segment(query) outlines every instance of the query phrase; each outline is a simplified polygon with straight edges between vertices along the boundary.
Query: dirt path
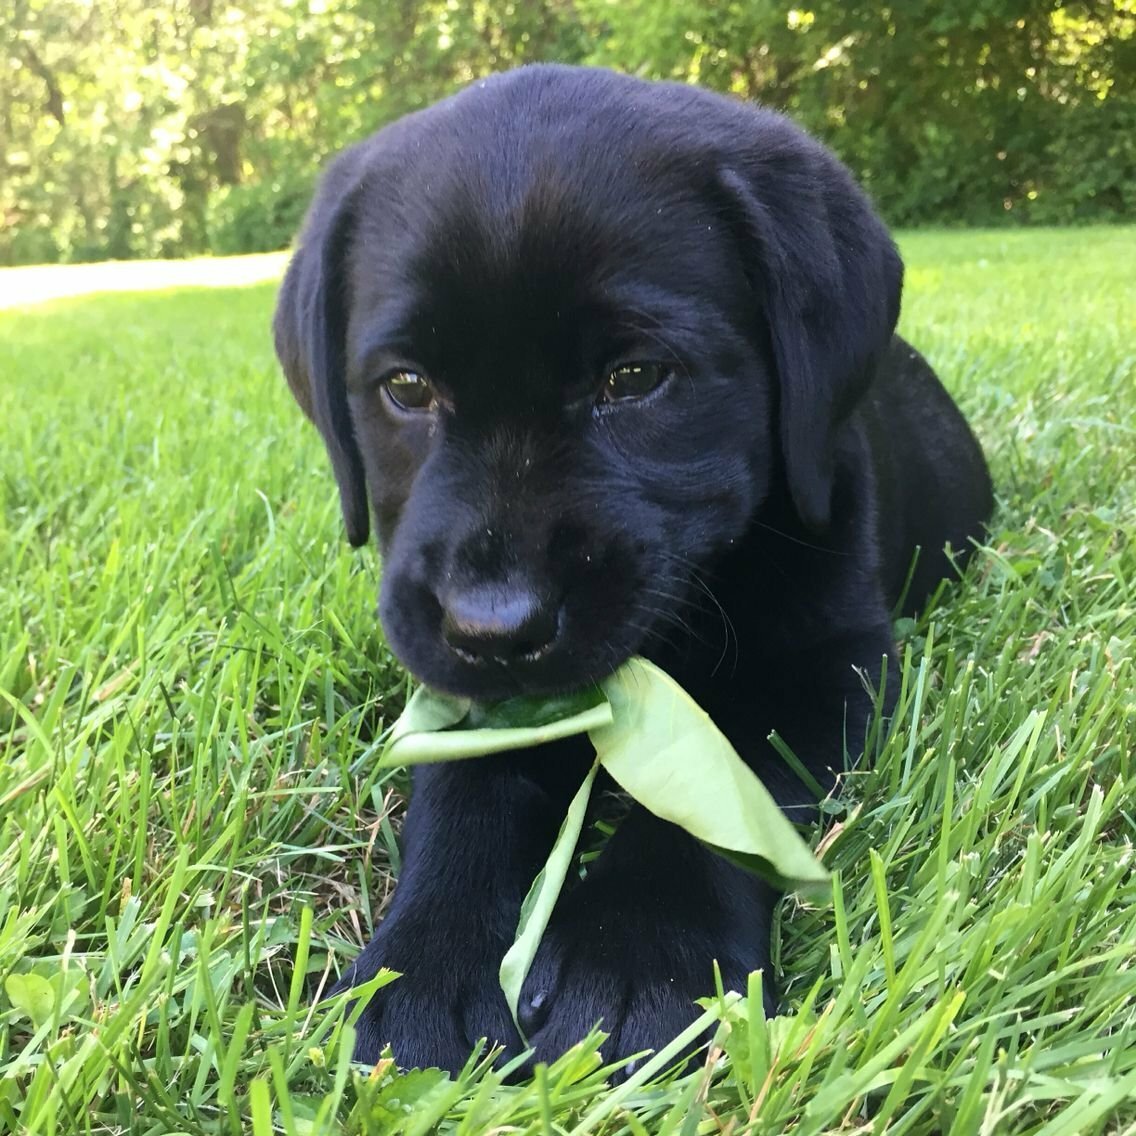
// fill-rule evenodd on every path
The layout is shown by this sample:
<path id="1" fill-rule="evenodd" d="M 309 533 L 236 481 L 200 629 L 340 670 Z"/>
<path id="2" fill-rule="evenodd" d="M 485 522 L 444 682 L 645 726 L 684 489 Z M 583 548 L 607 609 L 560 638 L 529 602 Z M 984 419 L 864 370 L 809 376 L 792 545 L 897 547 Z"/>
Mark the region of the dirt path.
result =
<path id="1" fill-rule="evenodd" d="M 90 264 L 32 266 L 0 269 L 0 309 L 20 308 L 62 298 L 106 292 L 141 291 L 187 287 L 219 287 L 248 285 L 277 279 L 282 275 L 287 259 L 287 252 L 233 257 L 111 262 Z"/>

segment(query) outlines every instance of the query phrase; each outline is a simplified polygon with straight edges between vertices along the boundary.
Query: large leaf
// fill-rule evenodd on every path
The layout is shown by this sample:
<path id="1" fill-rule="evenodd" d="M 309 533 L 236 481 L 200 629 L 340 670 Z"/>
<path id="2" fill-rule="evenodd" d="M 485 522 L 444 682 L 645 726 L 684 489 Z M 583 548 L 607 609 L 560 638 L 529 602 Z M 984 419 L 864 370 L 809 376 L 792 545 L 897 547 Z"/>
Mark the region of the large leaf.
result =
<path id="1" fill-rule="evenodd" d="M 646 660 L 633 658 L 599 686 L 549 698 L 521 697 L 487 705 L 421 688 L 412 696 L 392 732 L 380 762 L 381 766 L 458 760 L 538 745 L 587 731 L 601 764 L 631 797 L 660 817 L 678 825 L 728 859 L 788 890 L 814 889 L 828 884 L 828 874 L 760 781 L 705 712 L 670 676 Z"/>
<path id="2" fill-rule="evenodd" d="M 598 760 L 592 766 L 569 806 L 566 816 L 547 862 L 534 881 L 522 905 L 516 938 L 502 960 L 499 974 L 501 986 L 518 1031 L 524 1037 L 518 1018 L 517 1011 L 521 990 L 573 861 L 575 849 L 583 827 L 589 799 L 599 765 Z"/>
<path id="3" fill-rule="evenodd" d="M 785 890 L 814 889 L 828 884 L 829 875 L 760 781 L 701 707 L 667 674 L 644 659 L 632 659 L 602 685 L 613 710 L 611 724 L 588 731 L 602 765 L 629 795 L 659 817 L 676 824 L 743 867 L 764 876 Z"/>
<path id="4" fill-rule="evenodd" d="M 499 979 L 515 1023 L 522 988 L 574 858 L 596 772 L 601 765 L 632 798 L 663 819 L 675 823 L 725 857 L 787 890 L 815 889 L 827 884 L 829 876 L 761 783 L 709 717 L 673 679 L 645 660 L 633 658 L 597 688 L 553 699 L 518 698 L 486 706 L 419 688 L 393 729 L 380 764 L 409 764 L 463 759 L 540 744 L 587 731 L 598 757 L 573 799 L 551 853 L 522 904 L 516 939 L 502 961 Z"/>
<path id="5" fill-rule="evenodd" d="M 554 698 L 519 697 L 492 704 L 478 704 L 421 687 L 413 695 L 393 729 L 380 761 L 380 766 L 428 763 L 463 759 L 543 744 L 589 731 L 611 722 L 611 709 L 603 692 L 597 686 Z"/>

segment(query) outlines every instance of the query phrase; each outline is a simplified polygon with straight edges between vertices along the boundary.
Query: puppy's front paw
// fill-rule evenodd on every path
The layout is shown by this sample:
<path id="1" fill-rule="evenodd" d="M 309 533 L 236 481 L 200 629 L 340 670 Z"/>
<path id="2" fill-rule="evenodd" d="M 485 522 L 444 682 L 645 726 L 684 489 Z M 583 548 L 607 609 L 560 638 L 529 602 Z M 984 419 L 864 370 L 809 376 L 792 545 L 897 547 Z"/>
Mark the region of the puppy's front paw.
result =
<path id="1" fill-rule="evenodd" d="M 648 1050 L 657 1051 L 671 1041 L 702 1012 L 694 1000 L 715 992 L 714 963 L 719 965 L 724 989 L 745 991 L 749 972 L 769 965 L 765 944 L 745 941 L 731 925 L 726 913 L 703 913 L 703 919 L 677 919 L 665 906 L 647 913 L 606 887 L 590 894 L 587 882 L 568 896 L 548 929 L 523 990 L 518 1017 L 538 1061 L 552 1061 L 599 1024 L 608 1037 L 601 1050 L 606 1061 L 614 1061 Z M 625 1066 L 620 1075 L 626 1078 L 634 1069 Z"/>
<path id="2" fill-rule="evenodd" d="M 374 1064 L 388 1044 L 400 1068 L 437 1066 L 453 1073 L 462 1069 L 480 1038 L 515 1053 L 521 1046 L 498 981 L 497 972 L 505 944 L 478 942 L 475 936 L 449 934 L 436 923 L 393 917 L 383 922 L 376 937 L 347 970 L 332 992 L 342 990 L 369 980 L 383 967 L 400 972 L 401 976 L 372 996 L 357 1022 L 354 1060 Z"/>

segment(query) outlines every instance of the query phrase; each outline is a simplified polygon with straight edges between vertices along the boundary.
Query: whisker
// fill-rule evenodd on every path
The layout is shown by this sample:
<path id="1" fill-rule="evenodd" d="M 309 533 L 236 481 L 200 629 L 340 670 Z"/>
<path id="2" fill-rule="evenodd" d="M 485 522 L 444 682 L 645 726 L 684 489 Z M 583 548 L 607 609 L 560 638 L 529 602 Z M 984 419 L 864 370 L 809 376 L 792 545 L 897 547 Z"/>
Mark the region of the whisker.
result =
<path id="1" fill-rule="evenodd" d="M 855 555 L 851 552 L 825 547 L 795 536 L 766 523 L 755 519 L 753 523 L 758 527 L 792 543 L 811 550 L 828 554 L 833 556 L 844 557 Z"/>
<path id="2" fill-rule="evenodd" d="M 715 595 L 707 582 L 697 571 L 691 571 L 691 579 L 705 596 L 709 599 L 716 609 L 722 622 L 724 637 L 722 651 L 711 672 L 712 676 L 717 674 L 729 651 L 732 641 L 733 647 L 733 660 L 731 668 L 731 675 L 735 672 L 738 664 L 740 648 L 737 634 L 729 614 Z"/>
<path id="3" fill-rule="evenodd" d="M 694 587 L 696 594 L 691 597 L 689 588 L 684 588 L 681 595 L 659 589 L 644 589 L 645 593 L 663 596 L 670 601 L 703 612 L 710 610 L 701 603 L 701 597 L 705 597 L 712 605 L 722 627 L 723 637 L 721 651 L 711 673 L 716 675 L 732 650 L 731 674 L 737 668 L 740 646 L 736 630 L 727 612 L 700 571 L 698 565 L 689 558 L 667 550 L 661 554 L 663 560 L 682 566 L 686 571 L 688 584 Z M 711 645 L 703 636 L 695 635 L 696 640 L 706 646 Z"/>

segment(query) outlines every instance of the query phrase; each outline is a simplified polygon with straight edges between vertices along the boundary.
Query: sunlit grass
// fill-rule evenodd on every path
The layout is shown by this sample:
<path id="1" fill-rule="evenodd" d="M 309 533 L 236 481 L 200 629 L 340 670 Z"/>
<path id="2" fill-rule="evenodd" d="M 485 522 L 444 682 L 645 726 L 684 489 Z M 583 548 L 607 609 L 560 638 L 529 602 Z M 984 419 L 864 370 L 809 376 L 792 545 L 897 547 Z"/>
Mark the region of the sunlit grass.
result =
<path id="1" fill-rule="evenodd" d="M 992 460 L 1001 501 L 989 542 L 966 581 L 920 622 L 900 627 L 906 660 L 898 722 L 873 771 L 857 774 L 817 838 L 838 878 L 834 904 L 817 909 L 785 904 L 777 951 L 784 1016 L 765 1024 L 756 982 L 748 1000 L 708 1003 L 724 1024 L 707 1068 L 679 1081 L 605 1087 L 593 1038 L 530 1085 L 506 1086 L 484 1061 L 458 1077 L 352 1068 L 342 1006 L 309 1008 L 319 984 L 342 968 L 380 916 L 397 870 L 402 778 L 374 771 L 372 743 L 407 691 L 375 624 L 376 557 L 345 548 L 325 456 L 277 373 L 269 342 L 270 285 L 68 300 L 0 316 L 0 1131 L 39 1133 L 579 1132 L 838 1132 L 1063 1134 L 1136 1131 L 1136 879 L 1133 875 L 1136 597 L 1136 230 L 914 235 L 903 242 L 910 268 L 903 329 L 933 359 L 977 426 Z M 236 285 L 236 262 L 215 261 L 219 280 Z"/>

